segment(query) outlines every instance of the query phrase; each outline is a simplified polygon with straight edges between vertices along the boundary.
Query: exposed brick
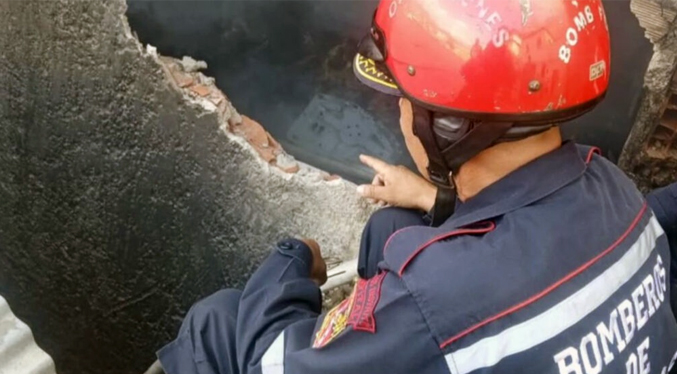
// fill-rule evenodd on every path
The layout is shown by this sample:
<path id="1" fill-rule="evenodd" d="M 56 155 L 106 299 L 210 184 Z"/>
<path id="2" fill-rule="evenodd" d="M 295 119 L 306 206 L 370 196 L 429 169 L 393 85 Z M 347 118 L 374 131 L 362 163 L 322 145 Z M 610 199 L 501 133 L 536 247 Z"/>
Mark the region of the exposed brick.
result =
<path id="1" fill-rule="evenodd" d="M 218 106 L 224 101 L 224 97 L 217 91 L 213 91 L 209 97 L 209 100 Z"/>
<path id="2" fill-rule="evenodd" d="M 667 103 L 659 120 L 659 126 L 656 127 L 652 135 L 645 148 L 645 153 L 649 158 L 660 159 L 674 158 L 675 144 L 675 140 L 677 137 L 677 110 L 675 107 L 675 96 L 673 93 L 668 99 Z"/>
<path id="3" fill-rule="evenodd" d="M 189 74 L 187 74 L 180 72 L 176 70 L 172 70 L 171 73 L 172 77 L 177 85 L 182 88 L 184 88 L 192 85 L 195 83 L 195 79 Z"/>
<path id="4" fill-rule="evenodd" d="M 178 64 L 176 59 L 164 56 L 159 56 L 159 59 L 162 63 L 163 67 L 168 71 L 170 76 L 177 86 L 181 88 L 185 88 L 192 85 L 196 82 L 195 78 L 189 73 L 184 72 L 182 66 Z"/>
<path id="5" fill-rule="evenodd" d="M 200 84 L 195 84 L 197 85 L 190 86 L 189 89 L 193 92 L 202 97 L 205 97 L 211 93 L 211 89 L 208 87 L 204 85 Z"/>
<path id="6" fill-rule="evenodd" d="M 233 128 L 234 133 L 244 137 L 255 149 L 264 160 L 269 163 L 275 161 L 276 157 L 281 151 L 280 145 L 271 137 L 259 123 L 246 116 L 242 116 L 242 122 L 235 125 Z"/>
<path id="7" fill-rule="evenodd" d="M 266 132 L 268 143 L 273 149 L 272 150 L 273 154 L 277 156 L 278 155 L 282 153 L 283 153 L 283 151 L 280 144 L 269 134 L 271 133 Z"/>
<path id="8" fill-rule="evenodd" d="M 163 64 L 172 70 L 174 70 L 178 69 L 178 68 L 176 64 L 177 60 L 174 58 L 166 56 L 159 55 L 158 58 Z"/>
<path id="9" fill-rule="evenodd" d="M 235 132 L 238 125 L 239 126 L 241 123 L 241 121 L 239 122 L 234 119 L 236 118 L 232 118 L 232 117 L 228 119 L 228 122 L 229 128 L 231 132 Z M 224 112 L 228 110 L 227 106 L 224 104 L 222 104 L 219 108 L 220 110 L 222 106 L 223 108 L 222 112 L 223 111 Z"/>
<path id="10" fill-rule="evenodd" d="M 254 148 L 264 161 L 271 164 L 288 173 L 296 173 L 301 169 L 297 161 L 292 157 L 285 154 L 280 145 L 258 122 L 232 111 L 232 107 L 226 95 L 221 92 L 214 84 L 214 79 L 198 73 L 191 73 L 192 66 L 189 60 L 189 68 L 187 73 L 185 65 L 186 59 L 180 61 L 160 55 L 160 60 L 163 64 L 163 68 L 179 87 L 188 89 L 194 94 L 208 100 L 217 107 L 222 119 L 227 122 L 228 130 L 246 139 Z"/>
<path id="11" fill-rule="evenodd" d="M 341 177 L 335 174 L 330 174 L 332 175 L 325 175 L 323 179 L 326 181 L 332 181 L 341 179 Z"/>
<path id="12" fill-rule="evenodd" d="M 285 153 L 281 150 L 280 148 L 276 158 L 276 166 L 282 170 L 288 173 L 295 173 L 299 171 L 300 167 L 297 161 L 291 156 Z"/>

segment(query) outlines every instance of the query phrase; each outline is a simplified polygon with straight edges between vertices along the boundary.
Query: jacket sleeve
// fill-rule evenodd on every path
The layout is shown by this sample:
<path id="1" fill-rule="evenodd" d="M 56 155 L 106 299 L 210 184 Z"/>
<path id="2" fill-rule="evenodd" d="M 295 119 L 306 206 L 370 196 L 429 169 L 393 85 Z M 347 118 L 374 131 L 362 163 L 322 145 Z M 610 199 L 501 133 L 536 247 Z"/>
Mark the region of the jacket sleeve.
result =
<path id="1" fill-rule="evenodd" d="M 357 309 L 352 300 L 355 293 L 343 304 L 327 314 L 320 316 L 321 296 L 319 289 L 309 278 L 311 256 L 310 251 L 301 241 L 292 240 L 280 243 L 278 247 L 255 273 L 246 286 L 241 299 L 238 313 L 237 336 L 238 365 L 242 374 L 320 373 L 324 374 L 363 373 L 387 372 L 392 373 L 444 373 L 448 370 L 440 349 L 433 339 L 417 305 L 398 277 L 390 272 L 379 276 L 378 297 L 373 309 L 363 307 L 361 316 L 371 320 L 371 330 L 362 326 L 358 330 L 349 320 L 349 315 Z M 322 344 L 315 341 L 322 335 Z"/>
<path id="2" fill-rule="evenodd" d="M 654 191 L 647 196 L 647 200 L 662 228 L 663 228 L 667 235 L 671 245 L 676 243 L 677 237 L 677 182 L 665 187 Z M 673 254 L 677 249 L 677 248 L 672 248 Z"/>
<path id="3" fill-rule="evenodd" d="M 671 256 L 670 278 L 671 282 L 671 303 L 673 312 L 677 317 L 677 182 L 665 187 L 654 191 L 647 196 L 647 201 L 654 213 L 659 223 L 665 232 L 669 244 Z"/>

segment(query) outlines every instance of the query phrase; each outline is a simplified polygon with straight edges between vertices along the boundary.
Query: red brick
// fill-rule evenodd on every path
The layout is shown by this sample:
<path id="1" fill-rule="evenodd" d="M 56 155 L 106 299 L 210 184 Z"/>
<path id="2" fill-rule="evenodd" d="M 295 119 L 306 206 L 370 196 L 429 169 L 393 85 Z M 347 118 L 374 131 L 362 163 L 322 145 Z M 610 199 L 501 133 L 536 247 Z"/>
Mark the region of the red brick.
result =
<path id="1" fill-rule="evenodd" d="M 265 130 L 259 123 L 245 116 L 242 116 L 242 122 L 233 126 L 233 132 L 245 138 L 256 150 L 265 161 L 269 163 L 275 161 L 277 155 L 281 150 L 280 145 Z"/>
<path id="2" fill-rule="evenodd" d="M 172 76 L 177 85 L 181 88 L 184 88 L 192 85 L 196 82 L 192 76 L 178 72 L 172 72 Z"/>
<path id="3" fill-rule="evenodd" d="M 217 92 L 211 92 L 213 93 L 209 96 L 209 100 L 213 103 L 218 106 L 224 101 L 224 97 Z"/>
<path id="4" fill-rule="evenodd" d="M 202 97 L 205 97 L 211 93 L 211 91 L 209 87 L 199 84 L 197 84 L 190 87 L 189 88 L 191 91 Z"/>

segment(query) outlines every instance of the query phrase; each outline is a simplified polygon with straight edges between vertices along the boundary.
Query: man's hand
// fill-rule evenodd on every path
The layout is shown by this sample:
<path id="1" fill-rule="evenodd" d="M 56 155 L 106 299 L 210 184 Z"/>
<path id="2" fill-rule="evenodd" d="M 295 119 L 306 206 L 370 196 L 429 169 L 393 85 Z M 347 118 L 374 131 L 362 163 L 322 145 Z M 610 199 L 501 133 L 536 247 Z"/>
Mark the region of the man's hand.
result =
<path id="1" fill-rule="evenodd" d="M 313 260 L 311 267 L 311 271 L 310 278 L 320 286 L 327 282 L 327 269 L 325 261 L 322 257 L 319 244 L 315 240 L 306 238 L 301 240 L 311 249 Z"/>
<path id="2" fill-rule="evenodd" d="M 398 207 L 423 210 L 427 212 L 431 210 L 435 203 L 437 189 L 434 185 L 403 166 L 393 166 L 371 156 L 361 155 L 359 160 L 377 172 L 371 185 L 362 185 L 358 187 L 358 193 L 364 197 L 379 202 L 384 202 L 389 205 Z"/>

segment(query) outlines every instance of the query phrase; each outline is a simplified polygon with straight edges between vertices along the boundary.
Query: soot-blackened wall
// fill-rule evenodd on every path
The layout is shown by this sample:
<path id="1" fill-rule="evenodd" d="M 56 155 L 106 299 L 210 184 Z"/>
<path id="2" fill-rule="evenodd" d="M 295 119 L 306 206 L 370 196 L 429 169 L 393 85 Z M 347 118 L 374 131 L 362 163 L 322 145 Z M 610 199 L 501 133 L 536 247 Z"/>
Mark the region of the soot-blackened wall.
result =
<path id="1" fill-rule="evenodd" d="M 321 175 L 304 166 L 297 174 L 287 174 L 262 162 L 247 142 L 228 132 L 228 120 L 202 106 L 171 83 L 157 56 L 146 52 L 132 36 L 124 16 L 124 0 L 88 1 L 4 1 L 0 1 L 0 226 L 0 293 L 8 299 L 17 315 L 33 328 L 38 342 L 54 359 L 61 374 L 104 373 L 140 373 L 153 359 L 153 352 L 171 339 L 190 304 L 221 287 L 240 287 L 275 241 L 289 234 L 316 237 L 332 257 L 349 257 L 357 247 L 360 230 L 369 213 L 349 184 L 340 180 L 325 182 Z"/>

